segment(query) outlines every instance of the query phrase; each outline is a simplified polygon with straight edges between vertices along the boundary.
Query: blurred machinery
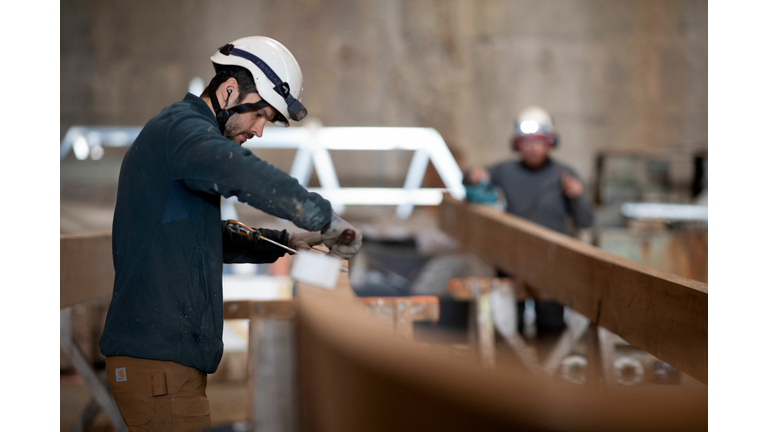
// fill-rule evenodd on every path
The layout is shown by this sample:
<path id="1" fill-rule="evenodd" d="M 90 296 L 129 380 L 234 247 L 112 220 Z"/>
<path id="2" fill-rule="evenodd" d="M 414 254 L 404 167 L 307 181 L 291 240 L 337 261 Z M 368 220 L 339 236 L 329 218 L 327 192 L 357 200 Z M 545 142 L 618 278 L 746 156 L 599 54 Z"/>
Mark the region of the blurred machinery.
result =
<path id="1" fill-rule="evenodd" d="M 596 220 L 593 243 L 606 251 L 643 264 L 707 283 L 708 214 L 707 209 L 707 158 L 706 151 L 696 153 L 692 161 L 694 165 L 694 177 L 691 181 L 693 195 L 687 196 L 673 186 L 671 172 L 671 164 L 666 156 L 620 152 L 600 152 L 596 160 L 596 180 L 595 184 Z"/>
<path id="2" fill-rule="evenodd" d="M 676 368 L 642 350 L 629 344 L 621 338 L 616 337 L 613 365 L 615 376 L 615 382 L 623 386 L 646 386 L 656 384 L 678 385 L 682 383 L 682 372 Z M 588 365 L 587 348 L 582 340 L 574 346 L 573 352 L 560 363 L 558 376 L 564 380 L 576 384 L 584 384 L 587 380 L 587 371 Z"/>
<path id="3" fill-rule="evenodd" d="M 498 200 L 498 187 L 495 186 L 488 182 L 484 182 L 476 185 L 466 186 L 466 198 L 467 202 L 478 204 L 495 204 Z"/>

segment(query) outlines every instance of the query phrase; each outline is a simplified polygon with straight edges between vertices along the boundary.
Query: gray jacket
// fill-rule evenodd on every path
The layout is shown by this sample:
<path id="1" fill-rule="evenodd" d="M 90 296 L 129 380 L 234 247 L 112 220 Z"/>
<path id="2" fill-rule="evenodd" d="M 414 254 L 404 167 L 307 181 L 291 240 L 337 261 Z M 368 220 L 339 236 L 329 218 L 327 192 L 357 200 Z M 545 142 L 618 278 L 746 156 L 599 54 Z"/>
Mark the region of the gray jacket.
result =
<path id="1" fill-rule="evenodd" d="M 521 161 L 513 160 L 500 163 L 489 168 L 491 183 L 501 188 L 507 202 L 507 212 L 537 223 L 558 232 L 567 234 L 568 227 L 567 221 L 570 216 L 576 227 L 585 228 L 591 226 L 593 222 L 593 208 L 586 191 L 580 196 L 574 199 L 567 198 L 562 190 L 561 181 L 562 172 L 566 172 L 572 176 L 578 178 L 574 170 L 549 158 L 540 168 L 533 170 L 524 165 Z"/>

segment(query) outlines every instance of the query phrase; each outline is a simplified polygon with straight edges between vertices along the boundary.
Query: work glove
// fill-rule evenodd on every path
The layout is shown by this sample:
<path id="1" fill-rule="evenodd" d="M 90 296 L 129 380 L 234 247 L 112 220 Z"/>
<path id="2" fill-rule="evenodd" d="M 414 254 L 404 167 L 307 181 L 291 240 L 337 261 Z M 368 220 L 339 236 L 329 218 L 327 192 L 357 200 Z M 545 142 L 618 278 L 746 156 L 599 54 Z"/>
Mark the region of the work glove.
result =
<path id="1" fill-rule="evenodd" d="M 310 250 L 312 246 L 318 245 L 323 242 L 320 232 L 296 232 L 290 234 L 288 245 L 291 248 L 295 250 Z"/>
<path id="2" fill-rule="evenodd" d="M 330 254 L 335 255 L 348 260 L 354 257 L 359 251 L 362 244 L 362 233 L 340 217 L 334 211 L 330 223 L 321 232 L 321 236 L 324 244 L 330 249 Z"/>

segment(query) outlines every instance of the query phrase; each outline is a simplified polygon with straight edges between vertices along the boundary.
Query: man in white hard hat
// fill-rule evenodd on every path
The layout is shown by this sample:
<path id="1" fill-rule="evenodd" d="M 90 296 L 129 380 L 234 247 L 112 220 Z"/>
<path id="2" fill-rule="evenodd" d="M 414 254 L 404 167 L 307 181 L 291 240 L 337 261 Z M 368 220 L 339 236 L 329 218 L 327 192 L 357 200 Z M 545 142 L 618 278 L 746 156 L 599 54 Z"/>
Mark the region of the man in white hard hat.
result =
<path id="1" fill-rule="evenodd" d="M 543 108 L 532 106 L 521 111 L 515 121 L 514 133 L 511 140 L 512 150 L 520 155 L 519 160 L 509 160 L 487 168 L 480 166 L 472 168 L 465 176 L 465 183 L 473 185 L 489 183 L 500 188 L 507 202 L 507 212 L 534 222 L 561 233 L 569 234 L 569 221 L 577 228 L 591 227 L 593 220 L 593 209 L 583 184 L 573 169 L 552 159 L 549 154 L 558 144 L 558 136 L 551 117 Z M 536 303 L 537 329 L 538 334 L 559 332 L 564 326 L 563 307 L 555 302 L 544 301 Z M 518 313 L 520 326 L 523 314 Z M 522 313 L 522 302 L 519 306 Z"/>
<path id="2" fill-rule="evenodd" d="M 115 274 L 113 294 L 100 344 L 101 353 L 107 357 L 108 383 L 129 430 L 176 431 L 200 430 L 210 425 L 210 412 L 206 393 L 206 375 L 215 372 L 223 352 L 222 334 L 223 322 L 222 281 L 223 263 L 271 263 L 284 254 L 284 249 L 253 237 L 241 236 L 231 224 L 221 220 L 220 197 L 232 197 L 279 218 L 287 219 L 308 232 L 290 234 L 286 231 L 260 230 L 263 236 L 294 249 L 308 249 L 311 244 L 325 243 L 333 254 L 348 260 L 359 251 L 363 235 L 333 212 L 330 203 L 319 195 L 305 190 L 295 179 L 262 160 L 240 145 L 253 136 L 261 137 L 267 120 L 284 127 L 308 114 L 300 101 L 303 83 L 301 69 L 293 56 L 281 43 L 266 37 L 245 37 L 222 47 L 211 57 L 216 73 L 202 97 L 187 94 L 183 100 L 167 107 L 147 123 L 125 155 L 120 173 L 112 233 Z"/>

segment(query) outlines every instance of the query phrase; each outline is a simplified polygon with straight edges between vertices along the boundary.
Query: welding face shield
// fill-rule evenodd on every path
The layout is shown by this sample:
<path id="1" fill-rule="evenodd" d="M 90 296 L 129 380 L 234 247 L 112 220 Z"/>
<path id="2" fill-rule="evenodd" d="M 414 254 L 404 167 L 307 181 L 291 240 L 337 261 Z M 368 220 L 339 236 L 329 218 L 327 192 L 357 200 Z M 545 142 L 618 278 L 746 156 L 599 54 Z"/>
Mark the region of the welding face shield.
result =
<path id="1" fill-rule="evenodd" d="M 281 44 L 273 39 L 261 36 L 254 36 L 239 39 L 218 49 L 211 59 L 215 65 L 233 65 L 246 68 L 253 76 L 257 91 L 263 100 L 275 109 L 276 114 L 272 121 L 275 125 L 289 127 L 289 120 L 300 121 L 307 116 L 307 110 L 300 101 L 303 88 L 303 75 L 297 62 L 291 53 Z M 257 104 L 244 104 L 229 109 L 230 114 L 221 114 L 227 117 L 233 113 L 255 109 L 248 106 Z"/>

